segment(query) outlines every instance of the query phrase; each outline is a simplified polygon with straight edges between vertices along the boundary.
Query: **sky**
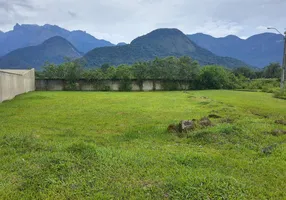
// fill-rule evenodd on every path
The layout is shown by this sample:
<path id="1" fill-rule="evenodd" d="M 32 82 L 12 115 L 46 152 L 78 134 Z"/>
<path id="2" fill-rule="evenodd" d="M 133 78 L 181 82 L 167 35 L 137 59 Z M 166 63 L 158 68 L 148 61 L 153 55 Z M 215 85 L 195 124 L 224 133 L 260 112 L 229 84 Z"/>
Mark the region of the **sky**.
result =
<path id="1" fill-rule="evenodd" d="M 215 37 L 222 37 L 228 35 L 236 35 L 242 38 L 246 38 L 252 35 L 264 32 L 268 32 L 266 28 L 269 26 L 275 27 L 284 33 L 286 26 L 286 0 L 0 0 L 0 30 L 5 32 L 11 30 L 16 23 L 23 24 L 36 24 L 40 25 L 49 24 L 60 26 L 69 30 L 84 30 L 97 38 L 107 40 L 113 43 L 124 42 L 128 43 L 138 36 L 146 34 L 151 31 L 158 28 L 178 28 L 186 34 L 203 33 L 211 35 Z"/>

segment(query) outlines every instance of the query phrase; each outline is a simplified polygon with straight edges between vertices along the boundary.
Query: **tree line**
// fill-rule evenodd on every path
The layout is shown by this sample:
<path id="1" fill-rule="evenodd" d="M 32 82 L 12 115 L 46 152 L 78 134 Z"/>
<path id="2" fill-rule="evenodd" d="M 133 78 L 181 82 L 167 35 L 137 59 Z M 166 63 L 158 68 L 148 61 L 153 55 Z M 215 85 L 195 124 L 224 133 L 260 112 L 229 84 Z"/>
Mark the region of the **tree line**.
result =
<path id="1" fill-rule="evenodd" d="M 63 79 L 72 83 L 80 79 L 84 79 L 90 81 L 107 80 L 121 80 L 127 82 L 134 79 L 140 82 L 147 79 L 158 80 L 169 80 L 189 82 L 192 88 L 189 89 L 231 89 L 244 88 L 247 81 L 254 79 L 269 78 L 279 79 L 281 74 L 281 66 L 277 63 L 272 63 L 263 69 L 255 69 L 247 67 L 242 67 L 231 70 L 223 67 L 214 65 L 208 66 L 200 66 L 198 62 L 186 56 L 178 58 L 174 57 L 161 58 L 157 58 L 151 61 L 134 63 L 133 65 L 121 65 L 117 67 L 105 64 L 100 67 L 86 69 L 78 62 L 68 62 L 58 65 L 46 63 L 42 71 L 36 73 L 37 78 L 42 79 Z"/>

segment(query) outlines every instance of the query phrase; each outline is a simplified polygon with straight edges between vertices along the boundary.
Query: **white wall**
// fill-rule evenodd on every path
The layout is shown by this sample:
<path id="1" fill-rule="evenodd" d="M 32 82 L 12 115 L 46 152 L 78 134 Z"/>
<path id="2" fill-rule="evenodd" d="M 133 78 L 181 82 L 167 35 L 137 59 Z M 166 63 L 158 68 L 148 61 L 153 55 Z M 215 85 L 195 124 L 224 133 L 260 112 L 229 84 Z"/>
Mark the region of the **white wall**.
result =
<path id="1" fill-rule="evenodd" d="M 4 70 L 0 69 L 0 103 L 6 100 L 9 100 L 20 94 L 29 92 L 35 90 L 35 73 L 34 69 L 30 70 Z"/>

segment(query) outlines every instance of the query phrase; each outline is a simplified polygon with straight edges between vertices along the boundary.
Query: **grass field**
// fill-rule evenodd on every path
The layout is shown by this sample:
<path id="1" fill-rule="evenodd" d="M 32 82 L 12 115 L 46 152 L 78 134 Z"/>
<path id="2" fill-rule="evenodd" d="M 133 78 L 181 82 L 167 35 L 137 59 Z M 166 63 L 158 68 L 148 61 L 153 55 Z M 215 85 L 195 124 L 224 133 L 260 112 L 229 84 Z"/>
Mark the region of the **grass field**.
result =
<path id="1" fill-rule="evenodd" d="M 286 101 L 273 98 L 271 94 L 252 92 L 224 91 L 191 91 L 186 93 L 182 92 L 110 93 L 90 92 L 35 92 L 19 96 L 13 100 L 0 104 L 0 199 L 150 199 L 286 199 L 286 135 L 274 136 L 269 132 L 277 129 L 286 130 L 286 126 L 275 124 L 274 120 L 286 120 Z M 188 133 L 185 137 L 179 137 L 175 134 L 166 132 L 168 125 L 184 119 L 199 119 L 210 114 L 215 114 L 234 121 L 230 123 L 222 123 L 220 119 L 212 119 L 215 126 Z"/>

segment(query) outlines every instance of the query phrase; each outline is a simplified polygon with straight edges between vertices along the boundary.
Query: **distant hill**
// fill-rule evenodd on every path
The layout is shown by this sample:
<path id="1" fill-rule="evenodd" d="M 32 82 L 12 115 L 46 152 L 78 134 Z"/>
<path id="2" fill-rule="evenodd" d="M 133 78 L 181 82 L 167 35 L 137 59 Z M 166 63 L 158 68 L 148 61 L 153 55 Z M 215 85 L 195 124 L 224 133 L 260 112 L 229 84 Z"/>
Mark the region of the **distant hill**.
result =
<path id="1" fill-rule="evenodd" d="M 59 36 L 55 36 L 47 40 L 41 44 L 36 46 L 32 46 L 18 49 L 9 53 L 6 55 L 0 58 L 0 68 L 11 69 L 21 69 L 34 68 L 38 70 L 47 62 L 58 64 L 65 62 L 65 58 L 76 59 L 81 57 L 81 55 L 77 49 L 67 40 Z"/>
<path id="2" fill-rule="evenodd" d="M 116 45 L 118 46 L 123 46 L 127 44 L 128 43 L 121 42 Z"/>
<path id="3" fill-rule="evenodd" d="M 239 60 L 227 57 L 220 57 L 215 55 L 209 51 L 205 49 L 200 47 L 193 42 L 183 33 L 177 29 L 158 29 L 146 35 L 139 37 L 131 42 L 131 44 L 122 46 L 107 47 L 97 48 L 89 52 L 83 57 L 83 61 L 90 67 L 95 66 L 100 66 L 105 63 L 108 63 L 114 65 L 127 64 L 131 64 L 138 61 L 145 61 L 153 59 L 156 57 L 177 56 L 175 57 L 186 56 L 190 56 L 194 59 L 199 61 L 201 65 L 202 64 L 217 64 L 225 66 L 230 67 L 246 66 L 246 64 Z"/>
<path id="4" fill-rule="evenodd" d="M 227 56 L 235 58 L 243 61 L 253 66 L 260 67 L 264 67 L 271 62 L 277 62 L 281 63 L 283 55 L 283 38 L 281 35 L 272 33 L 266 33 L 255 35 L 247 39 L 240 39 L 239 37 L 231 35 L 226 37 L 219 38 L 215 38 L 209 35 L 200 33 L 192 35 L 188 35 L 189 38 L 198 45 L 220 56 Z"/>
<path id="5" fill-rule="evenodd" d="M 16 24 L 13 30 L 5 33 L 0 33 L 0 57 L 16 49 L 31 46 L 37 45 L 42 43 L 46 40 L 52 37 L 56 36 L 60 36 L 66 39 L 70 42 L 81 52 L 85 53 L 93 49 L 98 47 L 109 46 L 114 46 L 110 42 L 103 40 L 99 40 L 83 31 L 69 31 L 60 27 L 52 25 L 47 24 L 43 26 L 23 24 L 23 25 Z"/>

